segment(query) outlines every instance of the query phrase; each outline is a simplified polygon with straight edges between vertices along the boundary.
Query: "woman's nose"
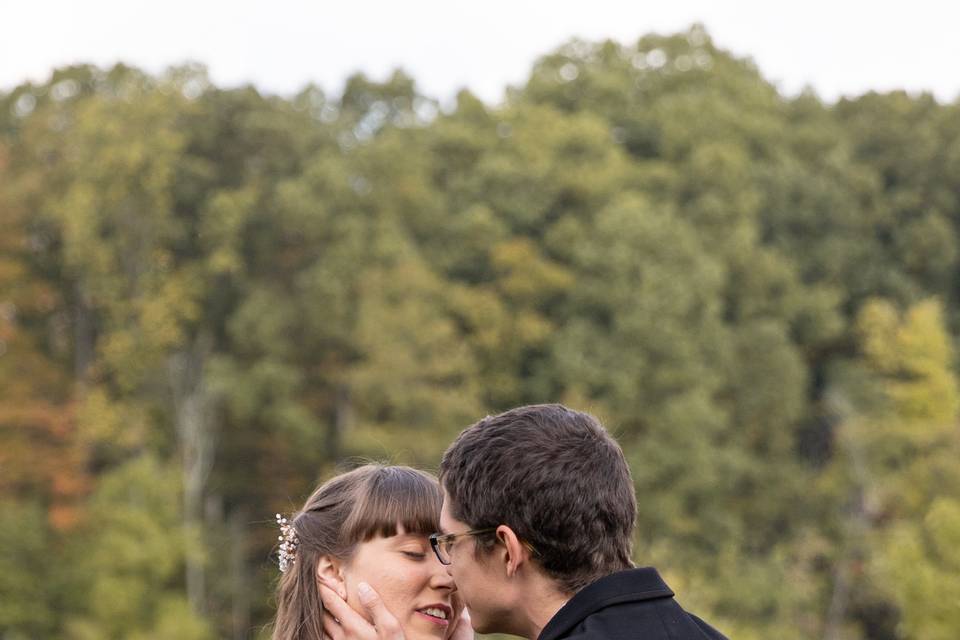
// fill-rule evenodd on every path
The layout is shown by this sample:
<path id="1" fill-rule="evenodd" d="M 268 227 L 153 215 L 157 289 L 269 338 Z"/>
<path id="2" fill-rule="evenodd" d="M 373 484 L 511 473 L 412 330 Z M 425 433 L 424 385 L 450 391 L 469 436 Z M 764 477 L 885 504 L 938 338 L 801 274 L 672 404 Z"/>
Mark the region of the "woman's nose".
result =
<path id="1" fill-rule="evenodd" d="M 438 562 L 435 562 L 433 567 L 431 569 L 431 585 L 436 588 L 455 589 L 455 584 L 446 567 Z"/>

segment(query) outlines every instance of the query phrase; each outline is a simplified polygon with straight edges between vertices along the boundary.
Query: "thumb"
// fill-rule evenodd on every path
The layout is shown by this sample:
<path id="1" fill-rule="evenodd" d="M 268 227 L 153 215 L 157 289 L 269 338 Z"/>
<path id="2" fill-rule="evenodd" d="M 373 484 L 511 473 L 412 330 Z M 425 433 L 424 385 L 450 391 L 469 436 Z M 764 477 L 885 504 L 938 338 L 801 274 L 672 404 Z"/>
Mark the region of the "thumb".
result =
<path id="1" fill-rule="evenodd" d="M 357 585 L 357 594 L 362 605 L 369 613 L 378 636 L 382 640 L 404 640 L 404 634 L 397 620 L 388 610 L 375 590 L 363 581 Z"/>

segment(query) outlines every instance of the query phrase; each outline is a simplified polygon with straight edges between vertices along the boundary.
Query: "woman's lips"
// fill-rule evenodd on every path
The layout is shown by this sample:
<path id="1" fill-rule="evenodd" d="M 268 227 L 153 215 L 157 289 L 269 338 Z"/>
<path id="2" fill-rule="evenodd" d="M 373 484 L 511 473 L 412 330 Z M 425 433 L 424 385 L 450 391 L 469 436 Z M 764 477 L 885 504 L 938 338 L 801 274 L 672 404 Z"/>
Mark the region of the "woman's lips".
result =
<path id="1" fill-rule="evenodd" d="M 449 625 L 449 621 L 445 619 L 435 617 L 429 614 L 419 611 L 415 611 L 419 616 L 441 627 L 446 627 Z"/>
<path id="2" fill-rule="evenodd" d="M 450 624 L 451 610 L 447 605 L 431 605 L 414 611 L 421 617 L 440 627 L 446 627 Z"/>

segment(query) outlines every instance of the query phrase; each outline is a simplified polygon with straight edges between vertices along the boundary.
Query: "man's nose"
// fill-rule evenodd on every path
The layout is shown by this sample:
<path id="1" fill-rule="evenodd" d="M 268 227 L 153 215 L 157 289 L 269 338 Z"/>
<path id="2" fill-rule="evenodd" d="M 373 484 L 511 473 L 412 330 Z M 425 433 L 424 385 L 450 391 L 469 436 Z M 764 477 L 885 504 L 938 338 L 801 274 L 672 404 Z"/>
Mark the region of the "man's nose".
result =
<path id="1" fill-rule="evenodd" d="M 431 577 L 431 584 L 437 588 L 455 589 L 455 585 L 450 570 L 450 565 L 443 565 L 437 561 Z"/>

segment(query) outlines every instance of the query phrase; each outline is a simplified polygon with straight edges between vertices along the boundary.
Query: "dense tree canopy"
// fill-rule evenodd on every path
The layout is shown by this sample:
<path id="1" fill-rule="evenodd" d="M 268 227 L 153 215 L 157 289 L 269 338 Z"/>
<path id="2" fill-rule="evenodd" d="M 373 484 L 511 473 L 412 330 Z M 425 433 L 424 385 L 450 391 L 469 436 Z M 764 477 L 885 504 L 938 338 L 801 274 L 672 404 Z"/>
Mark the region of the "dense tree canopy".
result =
<path id="1" fill-rule="evenodd" d="M 735 638 L 953 639 L 960 628 L 960 396 L 953 347 L 960 328 L 960 106 L 897 91 L 826 103 L 811 92 L 785 97 L 750 63 L 718 48 L 698 25 L 683 34 L 645 36 L 633 44 L 573 41 L 543 57 L 501 105 L 486 105 L 464 89 L 448 110 L 418 92 L 414 79 L 399 71 L 382 83 L 357 74 L 335 97 L 314 86 L 286 98 L 213 86 L 202 67 L 187 65 L 155 77 L 127 67 L 71 67 L 0 94 L 0 541 L 0 637 L 248 639 L 262 635 L 273 610 L 272 513 L 289 510 L 339 464 L 363 456 L 433 467 L 456 432 L 483 415 L 523 403 L 561 401 L 599 415 L 624 446 L 640 496 L 636 561 L 661 567 L 685 604 Z"/>

